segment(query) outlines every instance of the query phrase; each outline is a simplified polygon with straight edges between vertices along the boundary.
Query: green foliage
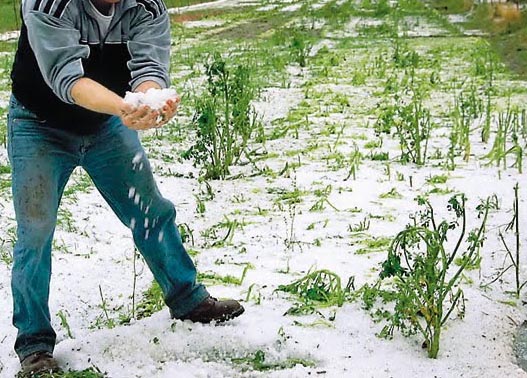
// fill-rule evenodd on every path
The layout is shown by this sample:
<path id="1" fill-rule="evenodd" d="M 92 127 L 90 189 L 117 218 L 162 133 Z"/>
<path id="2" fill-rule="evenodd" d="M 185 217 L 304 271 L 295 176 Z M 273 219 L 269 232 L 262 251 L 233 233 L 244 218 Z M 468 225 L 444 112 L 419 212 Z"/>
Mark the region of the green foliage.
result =
<path id="1" fill-rule="evenodd" d="M 399 199 L 403 197 L 396 189 L 397 188 L 392 188 L 391 190 L 385 193 L 380 194 L 379 197 L 379 198 L 384 199 Z"/>
<path id="2" fill-rule="evenodd" d="M 165 305 L 163 292 L 161 288 L 157 282 L 153 281 L 150 287 L 144 292 L 140 301 L 137 305 L 135 310 L 136 318 L 140 319 L 148 317 L 157 312 L 163 309 Z"/>
<path id="3" fill-rule="evenodd" d="M 255 268 L 250 264 L 246 264 L 242 272 L 240 277 L 236 277 L 231 275 L 227 275 L 223 276 L 213 272 L 198 272 L 198 280 L 204 283 L 208 286 L 217 285 L 226 285 L 224 284 L 240 286 L 243 282 L 249 269 Z"/>
<path id="4" fill-rule="evenodd" d="M 495 138 L 491 149 L 484 159 L 488 160 L 487 164 L 491 165 L 495 164 L 498 168 L 501 166 L 504 170 L 508 168 L 507 159 L 509 155 L 513 156 L 515 160 L 512 166 L 517 168 L 520 175 L 523 171 L 523 160 L 525 140 L 525 135 L 523 136 L 524 142 L 521 143 L 520 137 L 527 126 L 526 112 L 514 107 L 509 106 L 506 111 L 498 114 L 498 123 Z"/>
<path id="5" fill-rule="evenodd" d="M 233 363 L 246 366 L 244 370 L 266 371 L 275 370 L 291 369 L 297 365 L 301 365 L 305 367 L 315 367 L 315 362 L 304 359 L 296 358 L 289 358 L 283 361 L 271 362 L 267 362 L 266 359 L 265 352 L 261 350 L 257 350 L 254 354 L 251 354 L 245 357 L 233 358 L 231 360 Z"/>
<path id="6" fill-rule="evenodd" d="M 357 250 L 355 253 L 359 255 L 364 254 L 375 252 L 379 252 L 386 251 L 391 243 L 392 238 L 388 237 L 371 237 L 373 238 L 368 238 L 360 242 L 364 247 Z"/>
<path id="7" fill-rule="evenodd" d="M 441 330 L 453 311 L 458 308 L 460 316 L 463 316 L 464 310 L 463 292 L 459 286 L 462 275 L 466 268 L 480 258 L 479 251 L 483 243 L 488 214 L 490 210 L 495 208 L 495 204 L 490 198 L 477 207 L 478 216 L 481 220 L 480 226 L 469 233 L 463 245 L 466 234 L 466 212 L 464 195 L 456 195 L 449 200 L 449 209 L 454 215 L 454 220 L 444 220 L 437 224 L 432 205 L 425 198 L 419 198 L 418 202 L 426 209 L 414 218 L 414 224 L 408 226 L 395 237 L 389 249 L 387 258 L 382 265 L 381 279 L 392 277 L 395 288 L 395 306 L 393 311 L 385 316 L 389 323 L 383 329 L 381 336 L 390 337 L 396 327 L 405 335 L 420 333 L 424 338 L 429 358 L 438 358 Z M 461 230 L 452 249 L 447 245 L 448 234 L 460 225 Z M 461 258 L 459 266 L 454 268 L 453 263 L 457 257 Z"/>
<path id="8" fill-rule="evenodd" d="M 259 122 L 258 117 L 250 103 L 258 93 L 258 89 L 252 79 L 252 68 L 242 64 L 231 67 L 218 53 L 211 57 L 206 65 L 207 90 L 196 98 L 195 103 L 196 108 L 193 120 L 194 124 L 197 128 L 197 138 L 193 146 L 184 154 L 184 158 L 193 158 L 195 165 L 201 165 L 205 179 L 223 179 L 230 174 L 229 169 L 232 165 L 237 164 L 240 158 L 246 151 L 247 145 L 253 132 L 257 129 Z"/>
<path id="9" fill-rule="evenodd" d="M 429 184 L 443 184 L 447 182 L 448 178 L 448 176 L 446 175 L 435 175 L 426 178 L 426 182 Z"/>
<path id="10" fill-rule="evenodd" d="M 65 329 L 69 338 L 74 338 L 70 327 L 68 322 L 66 312 L 65 312 L 61 310 L 57 313 L 58 318 L 59 316 L 61 326 Z"/>
<path id="11" fill-rule="evenodd" d="M 297 304 L 287 311 L 287 314 L 296 315 L 306 314 L 315 312 L 317 307 L 324 307 L 336 305 L 340 307 L 348 297 L 354 285 L 354 277 L 350 277 L 346 286 L 342 288 L 340 276 L 328 270 L 320 270 L 311 272 L 302 278 L 287 285 L 280 285 L 276 291 L 281 291 L 296 295 L 302 302 Z"/>
<path id="12" fill-rule="evenodd" d="M 508 266 L 498 270 L 495 278 L 490 282 L 482 286 L 487 287 L 503 277 L 503 276 L 509 269 L 513 268 L 515 285 L 514 289 L 512 292 L 518 300 L 520 297 L 521 291 L 527 283 L 527 281 L 522 282 L 520 265 L 521 267 L 521 246 L 520 223 L 520 209 L 519 185 L 517 182 L 514 187 L 514 196 L 512 212 L 513 215 L 511 220 L 506 224 L 499 228 L 499 238 L 503 246 L 506 253 L 506 260 L 508 260 L 510 264 Z M 513 233 L 513 247 L 507 239 L 509 233 Z"/>
<path id="13" fill-rule="evenodd" d="M 300 30 L 295 30 L 292 34 L 292 38 L 290 44 L 291 55 L 292 55 L 294 61 L 299 64 L 300 67 L 307 67 L 307 59 L 312 48 L 312 45 L 309 41 L 305 33 Z"/>
<path id="14" fill-rule="evenodd" d="M 470 156 L 471 150 L 470 134 L 473 121 L 479 118 L 483 110 L 483 102 L 479 96 L 473 83 L 468 91 L 461 91 L 455 98 L 455 103 L 451 115 L 453 123 L 451 130 L 449 152 L 450 167 L 452 170 L 455 165 L 454 160 L 461 150 L 464 161 L 468 161 Z"/>
<path id="15" fill-rule="evenodd" d="M 20 4 L 20 0 L 0 0 L 0 32 L 5 32 L 9 31 L 18 30 L 21 24 L 20 17 L 20 10 L 19 12 Z"/>
<path id="16" fill-rule="evenodd" d="M 68 371 L 56 373 L 25 374 L 19 373 L 15 378 L 103 378 L 107 377 L 107 374 L 102 372 L 96 367 L 92 367 L 81 371 Z"/>

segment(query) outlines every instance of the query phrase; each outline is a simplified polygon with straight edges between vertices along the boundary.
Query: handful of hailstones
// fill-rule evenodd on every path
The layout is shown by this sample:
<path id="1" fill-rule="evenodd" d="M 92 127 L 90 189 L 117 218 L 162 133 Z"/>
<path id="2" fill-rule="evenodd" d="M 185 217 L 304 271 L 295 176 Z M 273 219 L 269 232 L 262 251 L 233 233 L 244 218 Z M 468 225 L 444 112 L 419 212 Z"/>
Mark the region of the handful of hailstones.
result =
<path id="1" fill-rule="evenodd" d="M 145 92 L 126 92 L 124 99 L 125 102 L 135 107 L 145 105 L 149 107 L 154 110 L 162 109 L 162 107 L 166 104 L 167 100 L 171 99 L 173 100 L 177 97 L 177 93 L 175 89 L 171 88 L 161 89 L 150 88 Z"/>

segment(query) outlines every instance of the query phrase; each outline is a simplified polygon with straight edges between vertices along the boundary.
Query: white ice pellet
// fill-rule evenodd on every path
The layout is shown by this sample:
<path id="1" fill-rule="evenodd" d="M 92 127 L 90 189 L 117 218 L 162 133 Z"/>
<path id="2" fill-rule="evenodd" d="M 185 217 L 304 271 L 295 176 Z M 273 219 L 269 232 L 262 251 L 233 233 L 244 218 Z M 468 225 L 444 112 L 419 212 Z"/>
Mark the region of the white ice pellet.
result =
<path id="1" fill-rule="evenodd" d="M 145 237 L 144 240 L 148 240 L 149 236 L 149 234 L 150 230 L 148 228 L 145 233 Z"/>
<path id="2" fill-rule="evenodd" d="M 129 189 L 128 198 L 130 198 L 130 199 L 134 197 L 136 189 L 134 188 L 136 187 L 130 187 Z"/>
<path id="3" fill-rule="evenodd" d="M 152 88 L 143 93 L 141 92 L 126 92 L 124 100 L 129 104 L 135 107 L 139 106 L 144 105 L 148 106 L 153 109 L 161 109 L 166 103 L 170 99 L 174 100 L 177 96 L 176 90 L 172 88 L 162 89 L 158 89 Z"/>
<path id="4" fill-rule="evenodd" d="M 136 219 L 135 218 L 131 218 L 130 225 L 131 230 L 134 230 L 135 228 L 136 223 Z"/>
<path id="5" fill-rule="evenodd" d="M 144 223 L 144 227 L 145 229 L 148 228 L 149 224 L 149 218 L 147 218 L 149 217 L 145 218 Z"/>
<path id="6" fill-rule="evenodd" d="M 143 156 L 143 153 L 141 152 L 140 152 L 136 153 L 136 154 L 132 160 L 133 165 L 134 164 L 136 164 L 140 163 L 141 160 Z"/>
<path id="7" fill-rule="evenodd" d="M 139 166 L 139 171 L 141 171 L 143 169 L 144 165 L 142 162 L 141 162 Z"/>
<path id="8" fill-rule="evenodd" d="M 136 192 L 134 199 L 134 204 L 137 205 L 139 204 L 140 200 L 140 195 L 137 193 Z"/>
<path id="9" fill-rule="evenodd" d="M 162 231 L 160 231 L 158 237 L 158 242 L 162 242 L 164 236 L 164 232 Z"/>

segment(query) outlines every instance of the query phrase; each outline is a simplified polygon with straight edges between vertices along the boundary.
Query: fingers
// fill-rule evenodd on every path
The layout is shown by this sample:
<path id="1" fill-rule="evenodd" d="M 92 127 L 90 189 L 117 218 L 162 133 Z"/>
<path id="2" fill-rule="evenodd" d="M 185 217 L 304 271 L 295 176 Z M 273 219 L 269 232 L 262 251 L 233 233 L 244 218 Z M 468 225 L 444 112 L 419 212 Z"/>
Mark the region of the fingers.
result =
<path id="1" fill-rule="evenodd" d="M 160 110 L 159 116 L 157 120 L 156 126 L 159 127 L 165 124 L 169 121 L 176 115 L 178 108 L 178 106 L 181 100 L 179 96 L 174 99 L 169 99 L 165 104 Z"/>
<path id="2" fill-rule="evenodd" d="M 153 110 L 149 107 L 144 105 L 139 107 L 126 110 L 123 111 L 121 118 L 123 122 L 126 126 L 135 130 L 143 130 L 155 127 L 157 118 L 158 118 L 159 114 L 158 110 Z"/>
<path id="3" fill-rule="evenodd" d="M 167 100 L 161 109 L 155 110 L 145 105 L 137 107 L 133 107 L 126 103 L 121 112 L 121 121 L 128 127 L 135 130 L 144 130 L 152 128 L 160 127 L 164 125 L 173 118 L 176 114 L 181 100 L 179 96 L 175 98 Z"/>

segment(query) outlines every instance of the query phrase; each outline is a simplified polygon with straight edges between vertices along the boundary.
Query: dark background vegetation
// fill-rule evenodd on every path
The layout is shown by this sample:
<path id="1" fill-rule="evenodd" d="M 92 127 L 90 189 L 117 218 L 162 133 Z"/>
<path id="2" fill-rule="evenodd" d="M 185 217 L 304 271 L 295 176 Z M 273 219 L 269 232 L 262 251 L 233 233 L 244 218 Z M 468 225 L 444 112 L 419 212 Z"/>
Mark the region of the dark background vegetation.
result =
<path id="1" fill-rule="evenodd" d="M 527 3 L 527 0 L 515 0 L 504 4 L 500 4 L 495 1 L 489 1 L 477 4 L 472 0 L 430 0 L 429 4 L 441 12 L 448 14 L 463 14 L 467 15 L 467 20 L 463 27 L 470 29 L 478 29 L 488 34 L 488 40 L 496 51 L 513 72 L 517 73 L 522 79 L 527 79 L 527 8 L 522 10 Z"/>
<path id="2" fill-rule="evenodd" d="M 430 6 L 445 14 L 463 14 L 468 17 L 463 26 L 470 29 L 478 29 L 488 34 L 488 40 L 510 69 L 522 78 L 527 80 L 527 10 L 522 10 L 522 5 L 527 5 L 527 0 L 513 0 L 506 4 L 501 4 L 491 0 L 478 4 L 473 0 L 427 0 Z M 0 0 L 0 32 L 16 30 L 20 27 L 19 8 L 20 0 Z M 168 7 L 180 7 L 205 2 L 211 0 L 164 0 Z"/>

